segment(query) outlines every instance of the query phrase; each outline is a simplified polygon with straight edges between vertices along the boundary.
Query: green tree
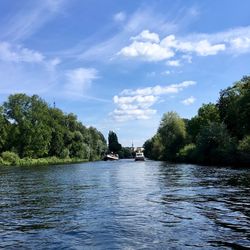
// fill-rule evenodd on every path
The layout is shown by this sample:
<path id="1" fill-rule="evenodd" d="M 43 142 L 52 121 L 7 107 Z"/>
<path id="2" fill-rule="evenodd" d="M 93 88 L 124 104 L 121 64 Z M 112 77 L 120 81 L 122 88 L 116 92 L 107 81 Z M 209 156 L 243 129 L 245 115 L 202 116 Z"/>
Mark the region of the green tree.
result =
<path id="1" fill-rule="evenodd" d="M 189 121 L 187 123 L 187 131 L 188 133 L 191 137 L 191 141 L 194 142 L 196 141 L 197 136 L 202 128 L 205 126 L 209 125 L 209 123 L 214 122 L 220 122 L 220 117 L 218 107 L 214 104 L 211 103 L 207 104 L 203 104 L 201 108 L 199 108 L 198 113 L 198 114 Z"/>
<path id="2" fill-rule="evenodd" d="M 148 139 L 143 145 L 145 158 L 146 157 L 150 159 L 153 159 L 152 150 L 153 152 L 153 140 L 151 139 Z"/>
<path id="3" fill-rule="evenodd" d="M 250 77 L 245 75 L 240 81 L 236 82 L 233 86 L 221 91 L 220 93 L 220 97 L 218 101 L 217 105 L 219 109 L 221 119 L 226 125 L 229 131 L 232 135 L 237 137 L 238 139 L 242 139 L 246 134 L 250 134 L 250 118 L 249 120 L 250 114 Z"/>
<path id="4" fill-rule="evenodd" d="M 18 153 L 22 157 L 26 156 L 31 157 L 42 157 L 48 154 L 51 135 L 51 131 L 48 125 L 49 115 L 49 110 L 48 106 L 42 99 L 35 95 L 30 97 L 24 94 L 16 94 L 14 95 L 10 95 L 8 101 L 3 104 L 4 112 L 7 120 L 11 121 L 12 126 L 11 145 Z"/>
<path id="5" fill-rule="evenodd" d="M 163 155 L 161 155 L 161 159 L 171 160 L 175 159 L 177 154 L 182 146 L 184 145 L 184 143 L 186 136 L 186 130 L 184 121 L 180 118 L 176 112 L 169 112 L 165 114 L 164 114 L 159 127 L 158 132 L 160 139 L 160 141 L 163 147 Z"/>
<path id="6" fill-rule="evenodd" d="M 108 138 L 108 145 L 109 151 L 114 153 L 118 153 L 122 148 L 121 144 L 118 142 L 118 138 L 115 132 L 111 131 L 109 131 Z"/>
<path id="7" fill-rule="evenodd" d="M 50 108 L 50 116 L 49 125 L 51 129 L 51 139 L 49 151 L 49 155 L 52 156 L 59 156 L 57 157 L 67 158 L 67 148 L 65 148 L 65 145 L 64 136 L 67 130 L 66 126 L 65 125 L 65 116 L 61 110 L 56 108 Z"/>
<path id="8" fill-rule="evenodd" d="M 10 124 L 6 119 L 4 116 L 3 112 L 3 108 L 4 107 L 0 106 L 0 152 L 4 151 L 6 149 L 7 145 L 8 131 L 9 133 Z"/>
<path id="9" fill-rule="evenodd" d="M 240 161 L 241 163 L 245 163 L 249 164 L 250 160 L 250 135 L 246 135 L 239 143 L 238 148 Z"/>
<path id="10" fill-rule="evenodd" d="M 235 161 L 236 151 L 236 141 L 232 138 L 230 136 L 224 124 L 216 123 L 210 123 L 210 124 L 202 128 L 198 136 L 197 141 L 196 147 L 197 151 L 197 158 L 198 162 L 202 163 L 211 164 L 229 164 Z"/>

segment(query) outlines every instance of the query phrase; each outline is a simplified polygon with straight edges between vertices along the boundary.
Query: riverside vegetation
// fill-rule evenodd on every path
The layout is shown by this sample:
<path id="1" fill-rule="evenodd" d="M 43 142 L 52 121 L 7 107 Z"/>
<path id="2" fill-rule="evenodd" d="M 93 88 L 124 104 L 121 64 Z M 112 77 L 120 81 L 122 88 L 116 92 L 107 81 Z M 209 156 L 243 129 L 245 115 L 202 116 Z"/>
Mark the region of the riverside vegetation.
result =
<path id="1" fill-rule="evenodd" d="M 62 163 L 99 160 L 103 157 L 107 149 L 106 141 L 102 133 L 92 127 L 88 128 L 81 123 L 73 113 L 66 114 L 61 110 L 55 107 L 51 107 L 37 95 L 29 96 L 25 94 L 15 94 L 9 96 L 8 100 L 0 107 L 0 165 L 48 165 Z"/>
<path id="2" fill-rule="evenodd" d="M 245 165 L 249 166 L 250 162 L 250 76 L 245 76 L 231 86 L 221 91 L 218 101 L 215 103 L 203 104 L 199 110 L 197 115 L 191 119 L 182 119 L 176 112 L 171 112 L 164 114 L 157 132 L 153 137 L 144 143 L 145 152 L 145 156 L 151 159 L 158 160 L 162 160 L 191 163 L 205 164 L 214 165 L 212 164 L 225 165 Z"/>

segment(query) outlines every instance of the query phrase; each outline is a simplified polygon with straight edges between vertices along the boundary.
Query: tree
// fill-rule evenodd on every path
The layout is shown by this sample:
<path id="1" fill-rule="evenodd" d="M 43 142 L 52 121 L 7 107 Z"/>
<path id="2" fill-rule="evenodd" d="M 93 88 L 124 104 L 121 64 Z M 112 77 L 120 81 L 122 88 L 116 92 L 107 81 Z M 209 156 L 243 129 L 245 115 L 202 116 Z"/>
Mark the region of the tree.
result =
<path id="1" fill-rule="evenodd" d="M 109 151 L 114 153 L 118 153 L 122 148 L 121 144 L 118 142 L 118 138 L 116 134 L 117 133 L 112 132 L 114 131 L 109 131 L 108 138 L 108 145 Z"/>
<path id="2" fill-rule="evenodd" d="M 161 142 L 163 146 L 163 152 L 162 159 L 171 160 L 175 159 L 176 155 L 181 147 L 183 146 L 185 138 L 186 138 L 186 130 L 184 121 L 180 118 L 176 112 L 169 112 L 165 114 L 164 114 L 159 127 L 158 132 L 160 139 Z"/>
<path id="3" fill-rule="evenodd" d="M 233 86 L 221 91 L 220 93 L 220 97 L 217 104 L 222 121 L 224 122 L 228 129 L 231 134 L 241 140 L 246 134 L 250 134 L 250 118 L 249 120 L 250 114 L 250 77 L 245 75 L 240 81 L 236 82 Z"/>
<path id="4" fill-rule="evenodd" d="M 209 123 L 214 122 L 220 122 L 220 117 L 218 107 L 214 104 L 210 103 L 208 104 L 203 104 L 201 108 L 200 109 L 199 107 L 198 114 L 189 121 L 188 120 L 187 127 L 187 131 L 190 136 L 191 134 L 191 141 L 194 142 L 196 141 L 197 136 L 202 128 L 205 126 L 209 125 Z"/>
<path id="5" fill-rule="evenodd" d="M 153 152 L 153 140 L 151 139 L 148 139 L 143 145 L 145 158 L 146 157 L 150 159 L 153 159 L 152 150 Z"/>
<path id="6" fill-rule="evenodd" d="M 10 124 L 9 123 L 4 116 L 3 112 L 3 108 L 4 107 L 0 106 L 0 152 L 1 152 L 5 150 L 7 145 L 8 131 L 10 127 Z"/>
<path id="7" fill-rule="evenodd" d="M 250 160 L 250 135 L 247 135 L 239 142 L 238 149 L 240 161 L 241 163 L 245 163 L 249 164 Z"/>
<path id="8" fill-rule="evenodd" d="M 235 161 L 236 149 L 236 141 L 232 138 L 230 136 L 224 124 L 216 123 L 210 123 L 210 124 L 202 128 L 198 136 L 196 148 L 197 152 L 197 158 L 198 162 L 202 163 L 211 164 L 224 164 L 228 163 L 229 164 Z"/>
<path id="9" fill-rule="evenodd" d="M 22 157 L 26 156 L 31 157 L 42 157 L 47 155 L 49 150 L 49 146 L 51 137 L 51 130 L 48 125 L 49 115 L 49 110 L 48 106 L 42 99 L 35 95 L 30 97 L 24 94 L 17 94 L 13 95 L 10 95 L 8 101 L 4 103 L 4 113 L 7 119 L 7 120 L 11 121 L 12 126 L 11 130 L 12 134 L 10 138 L 12 140 L 11 145 L 18 154 Z"/>

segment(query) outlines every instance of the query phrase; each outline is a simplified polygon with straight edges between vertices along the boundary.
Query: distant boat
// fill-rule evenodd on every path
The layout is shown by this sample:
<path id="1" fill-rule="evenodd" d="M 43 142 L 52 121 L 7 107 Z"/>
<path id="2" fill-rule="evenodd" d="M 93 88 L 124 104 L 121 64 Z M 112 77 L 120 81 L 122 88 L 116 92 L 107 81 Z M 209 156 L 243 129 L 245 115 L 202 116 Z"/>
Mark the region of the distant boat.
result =
<path id="1" fill-rule="evenodd" d="M 119 155 L 117 154 L 109 153 L 111 154 L 107 154 L 104 158 L 104 160 L 107 160 L 105 161 L 109 160 L 113 161 L 114 160 L 119 160 Z"/>
<path id="2" fill-rule="evenodd" d="M 137 152 L 139 153 L 136 153 L 135 157 L 135 161 L 145 161 L 145 158 L 143 153 L 141 152 Z"/>

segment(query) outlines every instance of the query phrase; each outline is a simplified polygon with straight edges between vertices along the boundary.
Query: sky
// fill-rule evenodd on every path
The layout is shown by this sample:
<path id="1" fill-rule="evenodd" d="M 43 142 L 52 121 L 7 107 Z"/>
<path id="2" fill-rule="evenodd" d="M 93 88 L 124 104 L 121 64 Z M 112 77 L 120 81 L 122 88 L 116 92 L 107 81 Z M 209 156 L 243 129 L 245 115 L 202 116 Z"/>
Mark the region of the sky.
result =
<path id="1" fill-rule="evenodd" d="M 84 125 L 97 127 L 107 139 L 109 129 L 115 131 L 122 146 L 130 146 L 133 142 L 135 146 L 140 146 L 156 132 L 163 114 L 170 111 L 174 111 L 184 118 L 190 118 L 196 115 L 199 108 L 203 103 L 216 102 L 219 96 L 219 92 L 244 76 L 250 74 L 250 0 L 222 0 L 218 1 L 204 0 L 143 0 L 38 0 L 0 0 L 0 103 L 6 101 L 9 95 L 15 93 L 38 94 L 51 105 L 55 102 L 56 106 L 67 113 L 73 112 Z"/>

